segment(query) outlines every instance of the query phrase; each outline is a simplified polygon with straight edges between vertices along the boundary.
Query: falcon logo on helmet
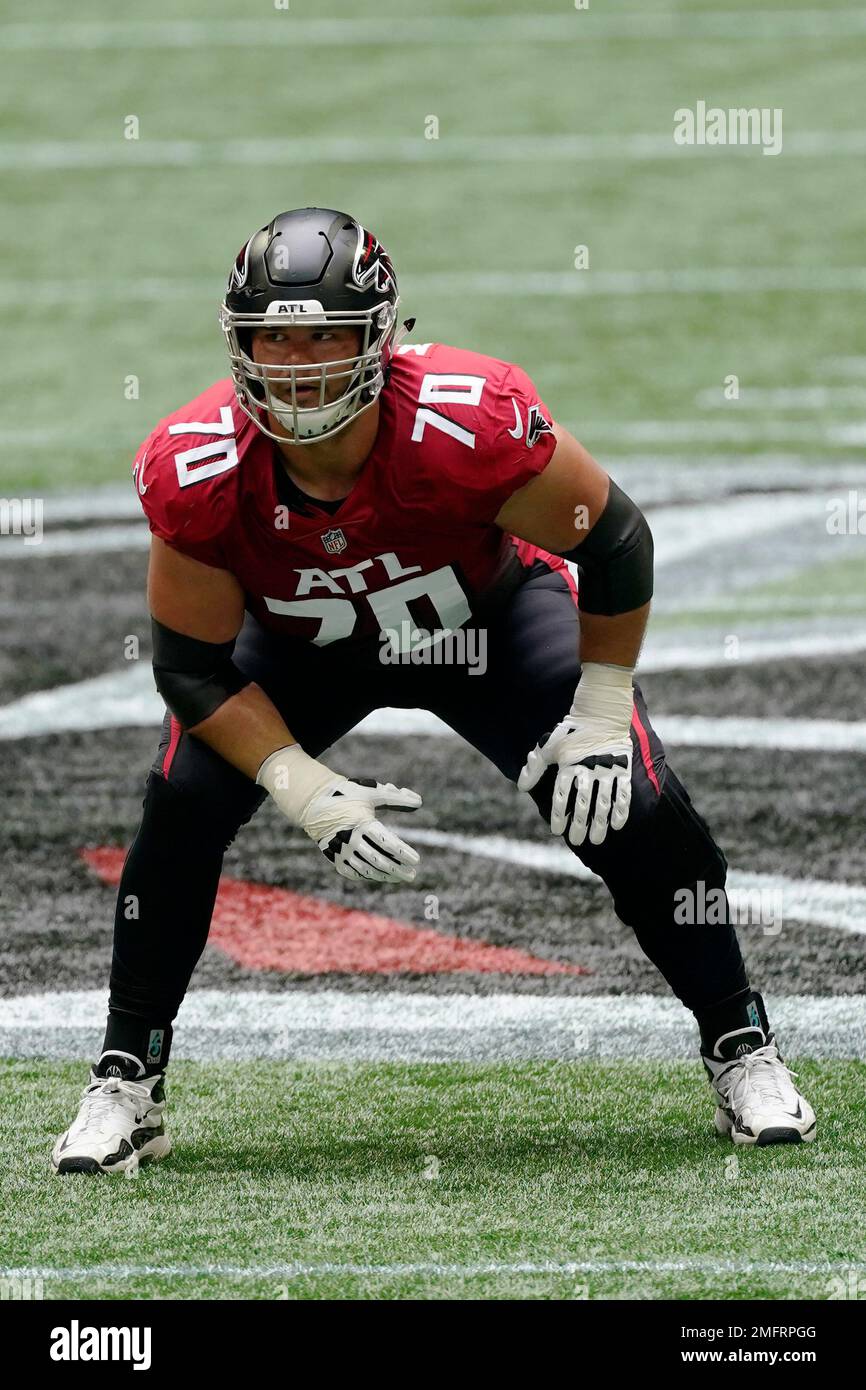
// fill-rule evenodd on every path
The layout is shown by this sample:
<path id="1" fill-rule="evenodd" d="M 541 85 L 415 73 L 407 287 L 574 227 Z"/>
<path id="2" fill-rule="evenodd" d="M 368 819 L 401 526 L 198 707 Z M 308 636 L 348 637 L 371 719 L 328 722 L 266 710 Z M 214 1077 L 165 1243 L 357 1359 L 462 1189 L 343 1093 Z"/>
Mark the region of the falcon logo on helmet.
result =
<path id="1" fill-rule="evenodd" d="M 246 283 L 248 272 L 248 256 L 253 237 L 239 251 L 230 273 L 227 289 L 227 293 L 242 288 Z"/>
<path id="2" fill-rule="evenodd" d="M 396 279 L 390 258 L 376 238 L 359 225 L 358 229 L 358 245 L 352 269 L 353 280 L 362 290 L 372 286 L 378 293 L 387 294 L 396 289 Z"/>
<path id="3" fill-rule="evenodd" d="M 379 241 L 350 216 L 332 209 L 306 208 L 280 214 L 251 237 L 234 261 L 220 313 L 239 405 L 262 432 L 279 442 L 300 444 L 333 436 L 374 403 L 383 388 L 394 344 L 399 297 L 393 264 Z M 257 329 L 296 327 L 356 330 L 356 351 L 350 356 L 322 362 L 274 364 L 254 360 L 253 335 Z M 335 384 L 341 389 L 332 400 Z"/>

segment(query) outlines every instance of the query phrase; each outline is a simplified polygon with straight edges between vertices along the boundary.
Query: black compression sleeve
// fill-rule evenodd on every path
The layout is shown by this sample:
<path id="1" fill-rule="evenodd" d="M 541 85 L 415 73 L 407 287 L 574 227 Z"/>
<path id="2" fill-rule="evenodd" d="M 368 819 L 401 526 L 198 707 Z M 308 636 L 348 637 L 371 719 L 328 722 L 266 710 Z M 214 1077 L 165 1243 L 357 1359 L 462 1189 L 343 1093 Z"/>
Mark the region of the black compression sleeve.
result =
<path id="1" fill-rule="evenodd" d="M 153 667 L 157 689 L 168 707 L 184 728 L 191 728 L 210 716 L 232 696 L 249 684 L 249 680 L 230 659 L 236 642 L 210 643 L 178 633 L 152 618 L 153 647 Z"/>
<path id="2" fill-rule="evenodd" d="M 590 614 L 613 616 L 642 607 L 651 599 L 653 591 L 653 541 L 649 526 L 641 511 L 611 478 L 608 500 L 600 516 L 583 541 L 568 552 L 560 552 L 566 558 L 575 562 L 580 569 L 579 608 Z"/>

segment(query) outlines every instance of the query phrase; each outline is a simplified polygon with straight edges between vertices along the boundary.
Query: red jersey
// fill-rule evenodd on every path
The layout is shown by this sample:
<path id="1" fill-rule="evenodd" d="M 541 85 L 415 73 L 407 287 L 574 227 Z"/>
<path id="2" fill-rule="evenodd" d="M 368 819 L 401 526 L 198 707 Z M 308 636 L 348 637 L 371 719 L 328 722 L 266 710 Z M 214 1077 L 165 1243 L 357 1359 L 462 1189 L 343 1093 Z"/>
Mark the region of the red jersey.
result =
<path id="1" fill-rule="evenodd" d="M 239 408 L 231 380 L 221 381 L 160 423 L 139 449 L 133 476 L 152 532 L 182 553 L 233 573 L 245 590 L 247 608 L 264 627 L 321 644 L 369 637 L 381 630 L 402 631 L 401 623 L 429 630 L 455 629 L 519 582 L 538 557 L 559 569 L 565 562 L 498 529 L 493 520 L 508 497 L 544 469 L 555 447 L 549 414 L 521 368 L 478 354 L 434 343 L 398 348 L 379 399 L 380 419 L 375 444 L 350 492 L 334 512 L 312 503 L 295 510 L 279 499 L 280 450 Z"/>

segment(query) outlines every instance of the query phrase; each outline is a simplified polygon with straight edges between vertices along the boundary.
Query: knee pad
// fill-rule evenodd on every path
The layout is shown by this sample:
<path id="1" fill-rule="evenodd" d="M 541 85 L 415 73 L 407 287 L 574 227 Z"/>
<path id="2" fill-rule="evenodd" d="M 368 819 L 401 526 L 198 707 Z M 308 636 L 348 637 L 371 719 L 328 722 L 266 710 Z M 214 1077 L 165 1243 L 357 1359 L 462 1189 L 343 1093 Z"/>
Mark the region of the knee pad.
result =
<path id="1" fill-rule="evenodd" d="M 631 838 L 622 873 L 616 873 L 611 884 L 617 914 L 626 924 L 634 927 L 651 920 L 673 922 L 678 892 L 688 890 L 706 904 L 706 895 L 715 890 L 724 890 L 728 865 L 725 855 L 714 839 L 707 823 L 694 807 L 686 790 L 669 768 L 652 814 L 641 820 L 640 833 Z"/>
<path id="2" fill-rule="evenodd" d="M 669 797 L 679 831 L 676 859 L 681 866 L 681 883 L 687 884 L 703 879 L 708 886 L 724 888 L 728 865 L 725 855 L 714 839 L 707 823 L 695 808 L 688 793 L 675 774 L 669 772 L 665 781 L 661 801 Z"/>
<path id="3" fill-rule="evenodd" d="M 222 854 L 230 845 L 241 827 L 248 822 L 268 793 L 250 782 L 250 794 L 243 797 L 227 795 L 214 804 L 213 800 L 176 786 L 157 773 L 151 772 L 147 779 L 142 821 L 176 847 L 190 844 L 211 846 Z"/>

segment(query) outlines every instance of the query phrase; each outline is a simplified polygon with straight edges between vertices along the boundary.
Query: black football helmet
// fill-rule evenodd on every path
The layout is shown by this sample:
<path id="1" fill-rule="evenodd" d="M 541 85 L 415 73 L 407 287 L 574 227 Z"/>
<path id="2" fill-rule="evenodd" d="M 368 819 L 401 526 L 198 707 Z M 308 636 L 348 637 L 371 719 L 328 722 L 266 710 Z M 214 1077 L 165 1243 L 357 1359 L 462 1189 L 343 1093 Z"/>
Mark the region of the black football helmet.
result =
<path id="1" fill-rule="evenodd" d="M 381 392 L 393 346 L 399 299 L 393 263 L 377 239 L 349 215 L 331 209 L 307 208 L 284 212 L 254 234 L 239 252 L 230 273 L 219 319 L 227 341 L 233 379 L 240 406 L 263 433 L 282 443 L 302 443 L 335 435 L 371 405 Z M 360 329 L 357 355 L 334 362 L 278 367 L 252 361 L 251 334 L 256 327 L 325 325 Z M 299 377 L 303 386 L 319 385 L 319 400 L 315 406 L 299 407 L 296 393 Z M 336 400 L 326 402 L 326 382 L 343 381 L 344 388 Z M 277 435 L 269 426 L 269 413 L 286 432 Z"/>

